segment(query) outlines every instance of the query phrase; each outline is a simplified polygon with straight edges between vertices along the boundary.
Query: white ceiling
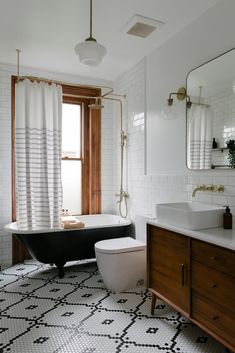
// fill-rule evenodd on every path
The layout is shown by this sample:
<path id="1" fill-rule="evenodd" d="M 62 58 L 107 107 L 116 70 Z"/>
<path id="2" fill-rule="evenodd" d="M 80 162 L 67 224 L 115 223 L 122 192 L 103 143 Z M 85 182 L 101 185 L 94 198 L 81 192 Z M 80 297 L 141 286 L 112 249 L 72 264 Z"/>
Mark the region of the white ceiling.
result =
<path id="1" fill-rule="evenodd" d="M 0 63 L 16 64 L 16 48 L 22 49 L 21 60 L 21 65 L 50 71 L 67 73 L 82 76 L 112 80 L 118 77 L 141 59 L 170 38 L 198 17 L 210 7 L 220 0 L 106 0 L 93 0 L 93 36 L 102 44 L 106 46 L 108 53 L 99 67 L 91 68 L 81 64 L 74 52 L 74 46 L 89 36 L 89 0 L 0 0 Z M 135 13 L 162 21 L 166 24 L 158 31 L 154 31 L 148 38 L 144 39 L 121 33 L 121 29 Z"/>

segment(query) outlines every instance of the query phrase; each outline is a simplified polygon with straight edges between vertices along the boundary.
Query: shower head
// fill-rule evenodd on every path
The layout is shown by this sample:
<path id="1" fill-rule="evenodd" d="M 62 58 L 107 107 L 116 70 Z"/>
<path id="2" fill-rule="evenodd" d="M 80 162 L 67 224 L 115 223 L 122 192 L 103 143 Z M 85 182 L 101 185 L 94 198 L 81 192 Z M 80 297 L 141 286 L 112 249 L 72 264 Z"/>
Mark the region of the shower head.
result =
<path id="1" fill-rule="evenodd" d="M 88 105 L 89 108 L 95 110 L 100 110 L 105 106 L 103 105 L 100 103 L 99 104 L 99 100 L 100 102 L 102 101 L 98 98 L 95 98 L 95 103 L 92 103 Z"/>

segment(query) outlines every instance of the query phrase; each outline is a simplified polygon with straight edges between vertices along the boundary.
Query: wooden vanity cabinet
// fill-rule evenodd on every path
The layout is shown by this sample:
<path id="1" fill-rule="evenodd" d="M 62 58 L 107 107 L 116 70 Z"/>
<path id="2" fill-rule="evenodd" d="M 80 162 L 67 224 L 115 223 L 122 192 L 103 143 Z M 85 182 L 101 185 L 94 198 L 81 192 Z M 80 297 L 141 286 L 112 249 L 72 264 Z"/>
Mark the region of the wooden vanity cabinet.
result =
<path id="1" fill-rule="evenodd" d="M 182 311 L 186 316 L 189 311 L 189 267 L 188 244 L 188 240 L 185 236 L 154 226 L 148 225 L 147 249 L 148 253 L 148 286 L 153 295 L 153 307 L 155 306 L 156 296 L 165 300 L 174 306 L 175 309 Z"/>
<path id="2" fill-rule="evenodd" d="M 206 242 L 195 239 L 152 225 L 147 224 L 147 257 L 148 279 L 148 287 L 152 294 L 152 304 L 151 311 L 153 314 L 157 297 L 165 301 L 221 342 L 233 352 L 235 352 L 235 252 Z"/>

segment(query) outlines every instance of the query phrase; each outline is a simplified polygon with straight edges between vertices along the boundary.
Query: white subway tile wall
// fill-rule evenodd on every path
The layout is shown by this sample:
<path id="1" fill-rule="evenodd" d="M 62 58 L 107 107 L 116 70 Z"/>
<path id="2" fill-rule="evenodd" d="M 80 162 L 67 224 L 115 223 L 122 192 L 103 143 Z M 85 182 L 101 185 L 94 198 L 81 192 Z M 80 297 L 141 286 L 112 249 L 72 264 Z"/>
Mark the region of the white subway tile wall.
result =
<path id="1" fill-rule="evenodd" d="M 128 138 L 127 145 L 127 174 L 126 187 L 130 196 L 128 202 L 129 214 L 132 219 L 138 214 L 156 216 L 155 209 L 155 203 L 192 200 L 192 190 L 199 184 L 223 184 L 226 190 L 221 194 L 206 192 L 198 192 L 193 200 L 198 201 L 223 205 L 229 205 L 234 216 L 235 216 L 235 178 L 233 170 L 193 171 L 188 170 L 180 175 L 153 175 L 149 176 L 144 174 L 145 164 L 145 83 L 146 76 L 145 71 L 145 61 L 144 59 L 116 81 L 114 86 L 117 91 L 125 93 L 127 95 L 124 112 L 125 126 Z M 235 108 L 235 98 L 230 96 L 230 100 L 234 99 L 232 105 L 230 117 L 234 116 Z M 118 123 L 113 122 L 116 135 L 119 127 Z M 225 113 L 221 111 L 218 119 L 221 119 Z M 115 153 L 117 154 L 120 147 L 115 143 L 117 149 Z M 114 168 L 119 168 L 115 163 Z"/>
<path id="2" fill-rule="evenodd" d="M 118 79 L 115 83 L 115 91 L 120 92 L 126 95 L 126 99 L 124 101 L 124 129 L 127 135 L 125 160 L 124 161 L 124 171 L 125 175 L 124 182 L 124 188 L 129 194 L 128 204 L 129 208 L 129 214 L 131 217 L 137 214 L 144 214 L 146 209 L 148 206 L 148 199 L 151 195 L 148 194 L 150 190 L 145 184 L 149 182 L 144 175 L 145 139 L 145 59 L 143 59 L 129 71 Z M 114 144 L 116 149 L 114 161 L 119 161 L 114 164 L 115 175 L 120 179 L 120 140 L 119 136 L 120 128 L 120 120 L 116 119 L 114 122 L 114 135 L 118 142 Z M 115 184 L 118 192 L 119 183 L 117 179 Z"/>

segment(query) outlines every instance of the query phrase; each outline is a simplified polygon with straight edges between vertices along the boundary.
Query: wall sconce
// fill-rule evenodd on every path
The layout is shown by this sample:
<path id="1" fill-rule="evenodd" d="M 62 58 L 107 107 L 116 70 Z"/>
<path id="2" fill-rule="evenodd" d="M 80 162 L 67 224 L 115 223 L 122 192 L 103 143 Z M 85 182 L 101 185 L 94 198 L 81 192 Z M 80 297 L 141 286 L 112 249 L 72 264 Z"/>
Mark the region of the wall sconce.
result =
<path id="1" fill-rule="evenodd" d="M 192 103 L 189 96 L 187 95 L 186 90 L 184 87 L 180 87 L 177 92 L 171 92 L 167 101 L 168 102 L 168 106 L 172 106 L 173 104 L 173 100 L 172 96 L 175 95 L 176 95 L 177 99 L 180 101 L 184 100 L 186 97 L 186 107 L 191 109 Z"/>

